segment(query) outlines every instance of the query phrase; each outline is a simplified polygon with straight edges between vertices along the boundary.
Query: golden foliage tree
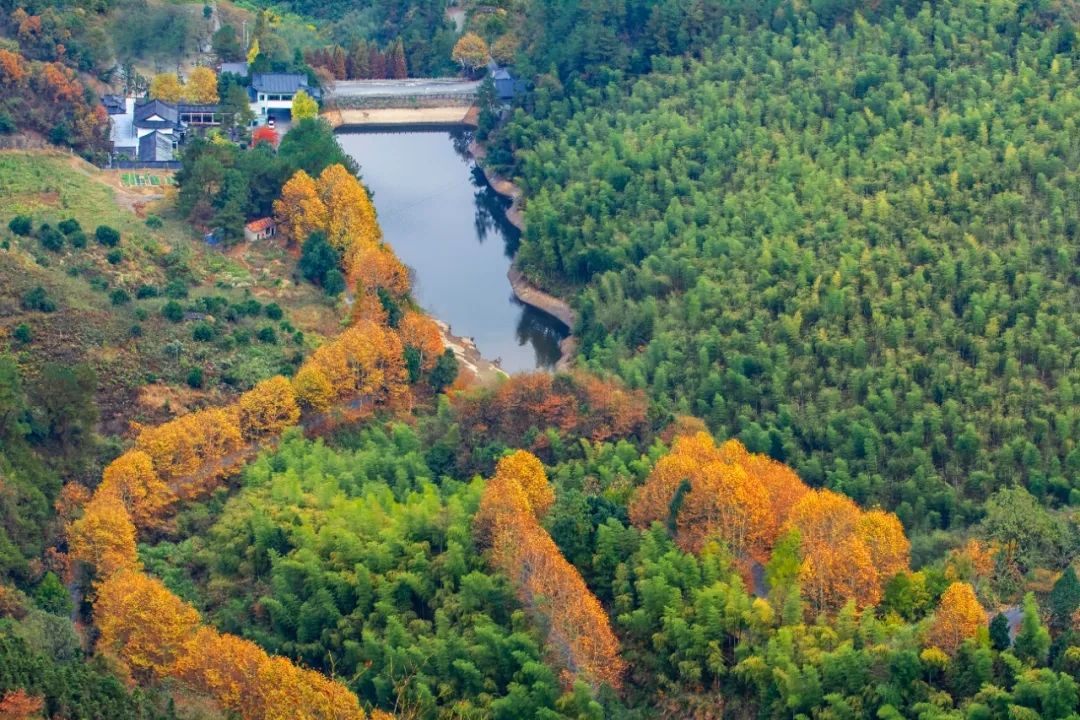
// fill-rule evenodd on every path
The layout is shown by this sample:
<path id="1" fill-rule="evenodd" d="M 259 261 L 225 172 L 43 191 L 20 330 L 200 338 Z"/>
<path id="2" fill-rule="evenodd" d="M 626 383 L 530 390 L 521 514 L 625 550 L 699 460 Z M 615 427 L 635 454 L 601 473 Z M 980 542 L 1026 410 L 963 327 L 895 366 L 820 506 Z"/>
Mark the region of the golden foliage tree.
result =
<path id="1" fill-rule="evenodd" d="M 327 212 L 325 227 L 328 241 L 346 256 L 351 245 L 374 246 L 382 237 L 377 223 L 374 207 L 360 181 L 341 164 L 333 164 L 324 169 L 317 181 L 319 193 Z"/>
<path id="2" fill-rule="evenodd" d="M 858 523 L 858 533 L 868 547 L 874 567 L 883 583 L 891 579 L 897 574 L 908 570 L 910 562 L 910 543 L 897 516 L 879 509 L 875 509 L 862 513 Z"/>
<path id="3" fill-rule="evenodd" d="M 800 532 L 802 563 L 800 574 L 802 586 L 808 600 L 816 610 L 838 609 L 850 598 L 856 597 L 862 605 L 876 601 L 877 575 L 872 565 L 869 551 L 864 544 L 854 543 L 860 513 L 859 508 L 850 498 L 827 490 L 808 492 L 792 509 L 788 525 Z"/>
<path id="4" fill-rule="evenodd" d="M 532 513 L 538 518 L 543 518 L 555 501 L 554 492 L 548 480 L 542 463 L 532 454 L 523 450 L 518 450 L 498 460 L 494 476 L 514 480 L 524 493 Z"/>
<path id="5" fill-rule="evenodd" d="M 319 368 L 306 363 L 296 374 L 293 379 L 293 384 L 298 402 L 302 408 L 315 412 L 323 412 L 329 407 L 334 396 L 334 389 L 324 373 Z"/>
<path id="6" fill-rule="evenodd" d="M 489 57 L 489 52 L 487 44 L 480 35 L 470 32 L 461 36 L 452 50 L 451 56 L 454 61 L 460 64 L 462 68 L 471 72 L 487 64 Z"/>
<path id="7" fill-rule="evenodd" d="M 974 589 L 969 583 L 953 582 L 942 595 L 928 636 L 928 644 L 940 648 L 950 654 L 954 653 L 964 640 L 975 636 L 978 630 L 986 621 L 986 614 L 976 597 Z"/>
<path id="8" fill-rule="evenodd" d="M 287 379 L 279 375 L 259 383 L 249 391 L 241 395 L 237 404 L 239 427 L 245 439 L 254 440 L 264 436 L 278 434 L 298 421 L 300 412 L 293 386 Z"/>
<path id="9" fill-rule="evenodd" d="M 698 553 L 708 541 L 716 539 L 722 541 L 748 571 L 750 560 L 765 561 L 770 543 L 771 518 L 768 494 L 764 487 L 752 481 L 745 469 L 739 465 L 720 462 L 712 462 L 697 468 L 677 517 L 677 539 L 682 549 Z"/>
<path id="10" fill-rule="evenodd" d="M 218 408 L 211 408 L 188 414 L 161 425 L 143 430 L 136 440 L 136 448 L 150 456 L 159 475 L 181 499 L 190 499 L 202 493 L 217 476 L 213 471 L 215 465 L 243 447 L 243 440 L 234 412 Z"/>
<path id="11" fill-rule="evenodd" d="M 97 491 L 98 495 L 111 494 L 118 498 L 124 505 L 137 528 L 151 528 L 157 524 L 167 509 L 175 500 L 174 494 L 161 480 L 155 471 L 151 457 L 143 451 L 131 450 L 117 458 L 105 468 L 102 481 Z"/>
<path id="12" fill-rule="evenodd" d="M 327 221 L 327 210 L 314 179 L 302 170 L 298 170 L 282 187 L 280 198 L 273 202 L 274 213 L 278 223 L 287 229 L 291 241 L 298 244 L 303 244 L 312 232 L 325 228 Z"/>
<path id="13" fill-rule="evenodd" d="M 161 582 L 138 571 L 122 571 L 111 576 L 99 586 L 94 609 L 95 621 L 100 632 L 98 650 L 119 658 L 141 679 L 161 678 L 171 674 L 177 660 L 183 653 L 199 622 L 198 615 L 194 609 L 171 593 Z"/>
<path id="14" fill-rule="evenodd" d="M 149 91 L 150 97 L 171 103 L 178 103 L 183 99 L 184 93 L 184 88 L 176 74 L 172 73 L 162 73 L 154 76 L 151 80 Z"/>
<path id="15" fill-rule="evenodd" d="M 94 568 L 98 577 L 104 578 L 121 571 L 139 568 L 136 544 L 136 528 L 119 497 L 112 493 L 97 493 L 88 503 L 81 517 L 73 522 L 68 529 L 68 537 L 71 559 Z"/>
<path id="16" fill-rule="evenodd" d="M 382 289 L 397 297 L 403 297 L 409 292 L 411 284 L 407 268 L 387 246 L 363 243 L 356 243 L 348 248 L 342 260 L 348 278 L 356 287 L 358 292 L 362 291 L 373 294 Z"/>
<path id="17" fill-rule="evenodd" d="M 398 331 L 404 346 L 415 348 L 420 355 L 420 366 L 423 371 L 428 371 L 434 367 L 442 353 L 444 348 L 442 336 L 436 323 L 429 317 L 421 313 L 410 310 L 405 312 L 399 324 Z"/>
<path id="18" fill-rule="evenodd" d="M 195 691 L 210 696 L 223 709 L 245 718 L 260 717 L 265 705 L 265 699 L 258 682 L 259 667 L 269 658 L 265 652 L 251 641 L 227 634 L 223 634 L 205 626 L 199 628 L 186 643 L 182 654 L 177 660 L 173 670 L 175 677 Z"/>
<path id="19" fill-rule="evenodd" d="M 910 546 L 897 516 L 878 510 L 863 513 L 850 498 L 827 491 L 811 491 L 790 468 L 764 455 L 749 453 L 739 441 L 729 440 L 717 447 L 706 432 L 676 435 L 671 451 L 657 462 L 645 484 L 637 492 L 629 505 L 630 520 L 641 528 L 658 521 L 674 527 L 680 548 L 697 553 L 711 540 L 723 541 L 735 556 L 745 577 L 749 575 L 753 564 L 764 562 L 781 535 L 791 530 L 799 531 L 802 586 L 813 611 L 837 610 L 850 598 L 860 605 L 874 604 L 880 599 L 883 584 L 908 567 Z"/>
<path id="20" fill-rule="evenodd" d="M 193 68 L 183 89 L 184 99 L 191 103 L 200 104 L 216 104 L 219 100 L 217 81 L 217 77 L 213 70 L 207 67 L 200 66 Z"/>
<path id="21" fill-rule="evenodd" d="M 304 365 L 300 372 L 317 370 L 326 380 L 331 390 L 331 401 L 355 397 L 361 404 L 395 408 L 405 408 L 412 404 L 401 341 L 396 333 L 371 320 L 361 320 L 343 332 L 335 339 L 318 348 Z"/>

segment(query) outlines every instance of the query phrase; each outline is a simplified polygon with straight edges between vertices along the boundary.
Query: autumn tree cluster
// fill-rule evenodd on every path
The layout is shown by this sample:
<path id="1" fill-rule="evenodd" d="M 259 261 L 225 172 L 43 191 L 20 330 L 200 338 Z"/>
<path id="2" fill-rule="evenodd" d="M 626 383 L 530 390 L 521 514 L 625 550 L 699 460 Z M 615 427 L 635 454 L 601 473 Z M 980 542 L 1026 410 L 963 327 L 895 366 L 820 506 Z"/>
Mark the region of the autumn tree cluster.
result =
<path id="1" fill-rule="evenodd" d="M 339 45 L 309 50 L 304 53 L 305 61 L 313 67 L 325 69 L 336 80 L 373 79 L 403 79 L 408 77 L 407 63 L 403 44 L 400 38 L 386 49 L 380 49 L 377 44 L 363 40 L 357 42 L 347 50 Z"/>
<path id="2" fill-rule="evenodd" d="M 700 432 L 677 438 L 670 452 L 658 461 L 646 483 L 638 490 L 628 508 L 632 522 L 642 528 L 658 521 L 672 530 L 680 547 L 689 552 L 700 552 L 707 543 L 717 540 L 726 546 L 739 564 L 745 577 L 751 579 L 753 566 L 766 563 L 780 538 L 791 533 L 799 542 L 799 579 L 804 597 L 814 611 L 834 611 L 853 598 L 860 606 L 875 605 L 881 598 L 885 583 L 908 568 L 910 546 L 897 516 L 878 510 L 862 511 L 850 498 L 828 490 L 811 490 L 790 468 L 764 455 L 751 453 L 737 440 L 729 440 L 717 447 L 709 434 Z"/>
<path id="3" fill-rule="evenodd" d="M 359 320 L 332 340 L 319 347 L 301 367 L 294 378 L 297 400 L 302 408 L 315 412 L 325 411 L 333 404 L 349 401 L 352 410 L 367 414 L 377 408 L 405 409 L 410 406 L 412 397 L 409 387 L 401 338 L 394 330 L 371 320 Z"/>
<path id="4" fill-rule="evenodd" d="M 540 461 L 528 452 L 519 450 L 501 460 L 486 487 L 474 523 L 477 536 L 482 545 L 489 548 L 493 565 L 511 579 L 521 600 L 547 629 L 547 643 L 571 677 L 582 677 L 595 686 L 606 684 L 616 688 L 620 686 L 625 665 L 619 654 L 619 645 L 603 607 L 586 585 L 577 569 L 566 560 L 551 537 L 538 521 L 554 503 L 554 494 Z"/>
<path id="5" fill-rule="evenodd" d="M 174 73 L 164 73 L 154 76 L 150 81 L 149 93 L 152 98 L 175 104 L 183 101 L 196 104 L 213 104 L 218 102 L 219 98 L 217 76 L 211 68 L 200 66 L 192 69 L 186 82 L 182 82 L 178 75 Z"/>
<path id="6" fill-rule="evenodd" d="M 197 611 L 168 590 L 161 582 L 133 569 L 113 574 L 98 586 L 94 613 L 99 631 L 98 652 L 119 659 L 141 683 L 173 678 L 192 691 L 209 697 L 223 710 L 251 720 L 272 720 L 301 717 L 331 720 L 361 720 L 366 717 L 356 698 L 342 685 L 317 672 L 301 669 L 285 658 L 270 656 L 254 643 L 201 625 Z"/>
<path id="7" fill-rule="evenodd" d="M 517 374 L 495 386 L 454 393 L 450 399 L 453 423 L 462 440 L 453 447 L 439 445 L 456 456 L 459 469 L 465 472 L 490 470 L 475 453 L 476 449 L 497 445 L 526 447 L 543 457 L 551 456 L 552 432 L 558 437 L 569 439 L 584 438 L 597 442 L 630 437 L 645 438 L 647 402 L 642 391 L 626 389 L 618 380 L 604 380 L 588 372 Z M 445 438 L 433 438 L 434 444 L 445 443 Z"/>
<path id="8" fill-rule="evenodd" d="M 109 125 L 106 111 L 78 78 L 75 71 L 61 63 L 32 61 L 17 52 L 0 47 L 0 124 L 6 133 L 16 129 L 29 130 L 41 134 L 54 144 L 70 146 L 88 158 L 97 157 L 107 149 Z"/>
<path id="9" fill-rule="evenodd" d="M 286 659 L 269 656 L 252 643 L 201 626 L 196 611 L 142 571 L 136 548 L 137 530 L 156 527 L 173 503 L 202 496 L 264 440 L 275 437 L 299 419 L 300 411 L 293 383 L 280 376 L 264 381 L 240 397 L 234 406 L 197 411 L 141 432 L 133 449 L 116 459 L 106 469 L 97 491 L 68 527 L 69 555 L 77 567 L 90 570 L 95 578 L 95 620 L 100 633 L 98 652 L 116 657 L 142 682 L 174 677 L 194 691 L 207 695 L 224 709 L 252 719 L 307 717 L 340 720 L 365 717 L 354 694 L 319 673 L 300 669 Z M 375 384 L 392 383 L 384 359 L 366 339 L 379 328 L 353 327 L 339 339 L 340 352 L 320 367 L 353 376 L 351 388 L 376 390 Z M 401 376 L 404 372 L 400 346 L 394 353 Z"/>
<path id="10" fill-rule="evenodd" d="M 372 296 L 381 289 L 400 297 L 408 293 L 409 287 L 407 271 L 383 242 L 374 207 L 365 189 L 355 175 L 342 165 L 334 164 L 325 168 L 316 179 L 300 169 L 282 186 L 281 197 L 274 202 L 274 212 L 281 226 L 287 230 L 291 242 L 303 246 L 315 232 L 322 233 L 341 258 L 342 268 L 351 284 L 359 284 L 358 290 Z"/>

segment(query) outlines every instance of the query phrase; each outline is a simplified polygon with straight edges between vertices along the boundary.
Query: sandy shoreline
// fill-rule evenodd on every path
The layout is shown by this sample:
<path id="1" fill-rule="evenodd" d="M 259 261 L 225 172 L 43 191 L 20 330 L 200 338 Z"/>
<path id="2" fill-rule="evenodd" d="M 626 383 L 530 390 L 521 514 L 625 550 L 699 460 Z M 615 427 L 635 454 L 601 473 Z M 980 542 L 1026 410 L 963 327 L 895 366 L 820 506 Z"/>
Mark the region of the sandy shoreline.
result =
<path id="1" fill-rule="evenodd" d="M 471 107 L 462 106 L 456 107 L 390 108 L 384 108 L 327 110 L 322 115 L 335 128 L 346 126 L 381 125 L 457 125 L 468 124 L 467 120 Z"/>

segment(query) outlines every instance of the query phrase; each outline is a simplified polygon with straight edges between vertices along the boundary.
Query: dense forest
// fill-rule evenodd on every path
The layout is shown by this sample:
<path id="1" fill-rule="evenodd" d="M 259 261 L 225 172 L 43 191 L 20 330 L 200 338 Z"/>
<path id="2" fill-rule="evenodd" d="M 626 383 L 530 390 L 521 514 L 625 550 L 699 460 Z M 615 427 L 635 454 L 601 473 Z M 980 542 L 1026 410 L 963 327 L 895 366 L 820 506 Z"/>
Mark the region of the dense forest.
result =
<path id="1" fill-rule="evenodd" d="M 538 87 L 529 113 L 520 111 L 500 134 L 499 159 L 512 165 L 529 197 L 521 265 L 537 279 L 576 294 L 583 359 L 598 372 L 612 367 L 633 387 L 645 388 L 663 412 L 700 415 L 720 435 L 738 436 L 749 448 L 792 464 L 808 482 L 896 510 L 907 527 L 919 530 L 962 528 L 979 518 L 986 495 L 1017 480 L 1050 507 L 1080 501 L 1080 456 L 1073 387 L 1080 381 L 1075 360 L 1076 232 L 1074 119 L 1077 52 L 1071 30 L 1035 25 L 1021 5 L 950 2 L 870 23 L 860 17 L 830 31 L 809 18 L 795 17 L 779 30 L 728 18 L 701 58 L 653 58 L 654 71 L 627 85 Z"/>

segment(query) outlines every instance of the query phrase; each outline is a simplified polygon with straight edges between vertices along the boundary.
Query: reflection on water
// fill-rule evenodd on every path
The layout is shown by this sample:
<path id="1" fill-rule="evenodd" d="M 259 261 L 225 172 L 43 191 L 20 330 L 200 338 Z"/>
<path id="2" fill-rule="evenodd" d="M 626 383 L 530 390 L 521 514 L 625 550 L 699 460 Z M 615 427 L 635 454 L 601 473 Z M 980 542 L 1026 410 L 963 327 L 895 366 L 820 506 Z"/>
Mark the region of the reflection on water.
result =
<path id="1" fill-rule="evenodd" d="M 520 233 L 505 217 L 511 201 L 494 192 L 467 153 L 472 133 L 465 129 L 433 129 L 387 130 L 383 129 L 341 133 L 337 137 L 344 150 L 360 164 L 365 184 L 371 189 L 385 238 L 413 272 L 415 297 L 428 312 L 448 323 L 455 334 L 473 338 L 484 357 L 500 360 L 503 368 L 511 372 L 553 367 L 560 356 L 559 344 L 569 330 L 556 318 L 516 301 L 505 275 L 520 241 Z"/>

